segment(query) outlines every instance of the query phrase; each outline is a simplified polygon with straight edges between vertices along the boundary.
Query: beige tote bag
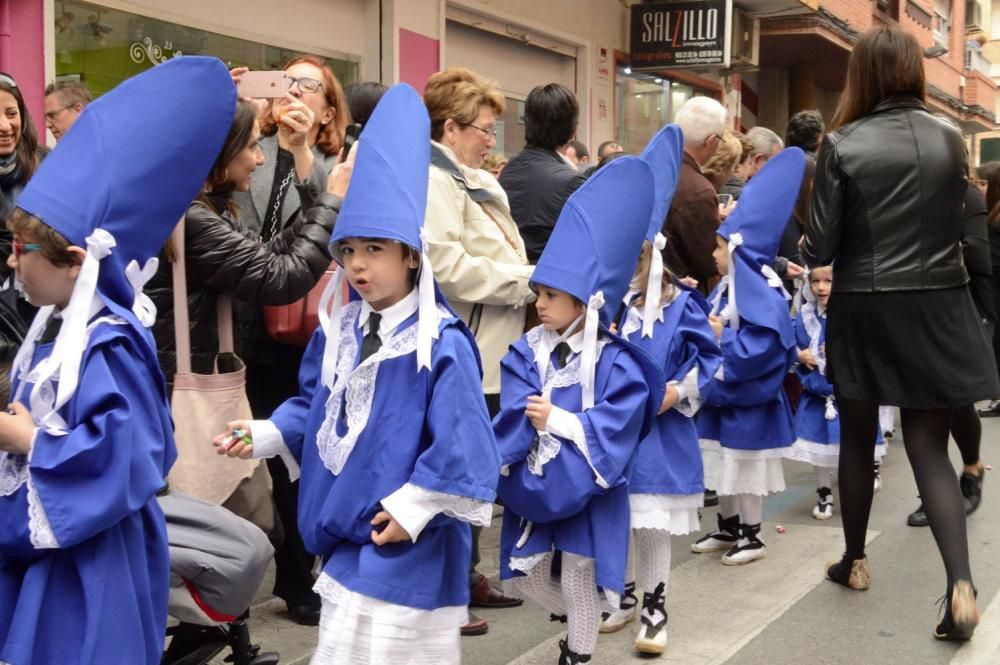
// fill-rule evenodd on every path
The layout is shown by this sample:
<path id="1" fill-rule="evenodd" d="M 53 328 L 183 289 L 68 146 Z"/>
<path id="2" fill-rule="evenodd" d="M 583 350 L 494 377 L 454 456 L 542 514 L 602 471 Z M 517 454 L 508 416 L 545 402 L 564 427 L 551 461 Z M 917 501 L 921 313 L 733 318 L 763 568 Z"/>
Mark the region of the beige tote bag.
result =
<path id="1" fill-rule="evenodd" d="M 173 264 L 174 314 L 177 373 L 174 377 L 172 405 L 178 456 L 168 478 L 171 487 L 204 500 L 223 505 L 267 532 L 275 527 L 267 470 L 259 459 L 241 460 L 219 455 L 212 444 L 212 438 L 225 431 L 228 421 L 253 418 L 246 392 L 245 367 L 234 351 L 232 303 L 230 297 L 220 296 L 217 303 L 219 350 L 214 374 L 197 374 L 192 371 L 189 318 L 185 265 L 184 222 L 182 218 L 171 237 L 175 258 Z"/>

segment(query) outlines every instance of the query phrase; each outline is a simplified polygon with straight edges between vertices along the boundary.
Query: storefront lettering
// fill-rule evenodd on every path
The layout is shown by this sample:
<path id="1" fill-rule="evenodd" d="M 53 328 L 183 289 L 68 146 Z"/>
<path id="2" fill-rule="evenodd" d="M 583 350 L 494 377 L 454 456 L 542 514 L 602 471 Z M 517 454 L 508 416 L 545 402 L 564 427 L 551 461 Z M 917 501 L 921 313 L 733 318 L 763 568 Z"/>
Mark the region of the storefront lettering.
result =
<path id="1" fill-rule="evenodd" d="M 184 54 L 179 50 L 174 51 L 172 41 L 165 41 L 163 47 L 152 42 L 151 38 L 146 37 L 140 42 L 133 42 L 129 49 L 129 54 L 132 61 L 137 64 L 141 64 L 147 60 L 153 65 L 160 64 L 170 57 L 178 57 Z M 173 52 L 170 56 L 164 55 L 164 49 Z"/>
<path id="2" fill-rule="evenodd" d="M 719 27 L 719 13 L 717 9 L 647 11 L 642 14 L 642 42 L 647 43 L 656 41 L 669 42 L 676 46 L 689 42 L 713 41 L 717 39 Z M 670 28 L 672 16 L 674 28 Z"/>

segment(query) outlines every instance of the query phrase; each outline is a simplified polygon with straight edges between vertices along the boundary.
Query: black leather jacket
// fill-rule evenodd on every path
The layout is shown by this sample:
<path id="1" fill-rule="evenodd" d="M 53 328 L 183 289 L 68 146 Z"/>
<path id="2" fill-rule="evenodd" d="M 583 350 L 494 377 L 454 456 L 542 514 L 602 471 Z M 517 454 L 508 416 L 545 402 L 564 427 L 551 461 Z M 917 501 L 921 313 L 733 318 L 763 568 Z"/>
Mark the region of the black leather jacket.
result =
<path id="1" fill-rule="evenodd" d="M 868 292 L 942 289 L 965 285 L 968 279 L 962 256 L 963 217 L 967 164 L 964 141 L 958 130 L 931 115 L 918 99 L 911 97 L 894 97 L 882 101 L 871 114 L 825 135 L 819 155 L 810 214 L 805 229 L 803 257 L 811 266 L 835 264 L 834 292 Z"/>
<path id="2" fill-rule="evenodd" d="M 341 198 L 332 194 L 323 194 L 309 210 L 267 243 L 263 243 L 226 210 L 224 201 L 213 202 L 214 210 L 196 201 L 187 212 L 185 230 L 185 248 L 192 358 L 194 371 L 202 373 L 211 372 L 218 345 L 216 303 L 219 295 L 229 295 L 234 299 L 236 348 L 239 354 L 244 353 L 247 319 L 255 326 L 261 323 L 247 316 L 247 308 L 259 309 L 261 304 L 278 305 L 291 303 L 305 296 L 319 280 L 331 262 L 328 243 L 340 209 Z M 163 251 L 158 271 L 145 290 L 156 306 L 158 314 L 153 330 L 161 365 L 169 380 L 176 371 L 175 352 L 172 265 Z"/>

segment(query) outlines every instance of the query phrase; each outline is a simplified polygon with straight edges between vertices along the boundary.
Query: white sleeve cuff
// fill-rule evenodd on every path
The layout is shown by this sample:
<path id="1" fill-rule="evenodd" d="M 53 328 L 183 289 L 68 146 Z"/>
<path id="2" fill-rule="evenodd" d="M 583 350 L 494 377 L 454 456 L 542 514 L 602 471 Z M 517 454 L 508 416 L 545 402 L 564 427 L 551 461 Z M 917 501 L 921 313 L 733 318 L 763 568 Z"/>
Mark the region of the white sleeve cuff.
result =
<path id="1" fill-rule="evenodd" d="M 290 480 L 294 482 L 300 478 L 300 469 L 299 465 L 285 443 L 280 432 L 273 422 L 268 420 L 252 420 L 250 424 L 252 443 L 252 455 L 254 459 L 280 457 L 283 461 L 288 471 Z"/>
<path id="2" fill-rule="evenodd" d="M 549 433 L 562 438 L 570 440 L 579 445 L 581 443 L 585 445 L 586 441 L 585 433 L 582 424 L 574 414 L 554 405 L 553 404 L 545 428 Z"/>
<path id="3" fill-rule="evenodd" d="M 431 519 L 438 513 L 443 513 L 451 517 L 479 526 L 489 526 L 492 516 L 492 503 L 466 497 L 448 494 L 427 489 L 411 483 L 407 483 L 381 501 L 382 507 L 404 528 L 414 543 Z"/>
<path id="4" fill-rule="evenodd" d="M 29 536 L 32 546 L 38 549 L 58 549 L 60 546 L 55 536 L 41 500 L 31 476 L 30 467 L 30 460 L 35 447 L 38 430 L 36 427 L 33 435 L 28 455 L 29 468 L 27 482 L 27 495 L 29 526 Z"/>
<path id="5" fill-rule="evenodd" d="M 721 363 L 718 368 L 713 377 L 715 379 L 719 381 L 724 382 L 725 381 L 724 370 L 724 363 Z"/>
<path id="6" fill-rule="evenodd" d="M 607 489 L 609 485 L 592 463 L 585 433 L 582 423 L 576 415 L 561 408 L 553 405 L 546 424 L 546 432 L 555 436 L 572 441 L 578 447 L 594 474 L 596 483 L 601 487 Z"/>
<path id="7" fill-rule="evenodd" d="M 668 386 L 672 386 L 678 391 L 679 397 L 678 401 L 673 408 L 685 416 L 691 418 L 697 413 L 701 405 L 701 398 L 698 383 L 699 372 L 696 365 L 680 382 L 674 381 L 668 382 Z"/>

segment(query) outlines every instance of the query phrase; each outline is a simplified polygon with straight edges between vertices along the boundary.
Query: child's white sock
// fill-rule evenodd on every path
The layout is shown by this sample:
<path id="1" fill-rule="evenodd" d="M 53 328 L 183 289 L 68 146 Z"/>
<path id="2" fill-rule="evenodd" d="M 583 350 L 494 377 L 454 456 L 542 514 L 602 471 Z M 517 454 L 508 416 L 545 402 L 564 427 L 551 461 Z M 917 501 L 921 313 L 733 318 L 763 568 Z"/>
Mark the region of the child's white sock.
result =
<path id="1" fill-rule="evenodd" d="M 763 497 L 759 495 L 746 494 L 742 494 L 738 496 L 739 502 L 739 506 L 740 520 L 742 524 L 751 525 L 761 524 L 762 518 L 762 513 Z"/>
<path id="2" fill-rule="evenodd" d="M 816 484 L 817 488 L 832 488 L 834 469 L 827 467 L 818 467 L 814 467 L 816 480 Z"/>
<path id="3" fill-rule="evenodd" d="M 595 578 L 595 563 L 593 559 L 585 558 L 564 552 L 562 561 L 561 584 L 567 610 L 568 626 L 568 647 L 577 654 L 588 655 L 594 652 L 597 642 L 601 608 L 600 597 Z"/>
<path id="4" fill-rule="evenodd" d="M 638 571 L 638 583 L 644 593 L 653 593 L 658 584 L 663 583 L 665 588 L 669 583 L 671 556 L 671 547 L 670 534 L 664 530 L 654 529 L 634 529 L 633 533 L 637 549 Z"/>
<path id="5" fill-rule="evenodd" d="M 739 496 L 719 496 L 720 504 L 720 513 L 723 518 L 730 518 L 740 513 L 740 503 Z"/>

